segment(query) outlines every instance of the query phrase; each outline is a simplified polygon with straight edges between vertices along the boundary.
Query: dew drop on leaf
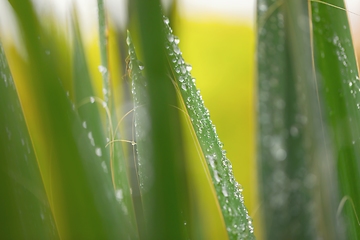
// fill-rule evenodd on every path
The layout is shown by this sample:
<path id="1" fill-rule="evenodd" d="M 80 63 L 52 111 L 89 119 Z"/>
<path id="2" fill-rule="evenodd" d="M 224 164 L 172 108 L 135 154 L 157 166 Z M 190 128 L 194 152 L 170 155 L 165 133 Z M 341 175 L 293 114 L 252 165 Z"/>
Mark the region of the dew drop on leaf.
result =
<path id="1" fill-rule="evenodd" d="M 98 68 L 99 72 L 103 74 L 107 72 L 107 68 L 101 65 L 99 65 Z"/>
<path id="2" fill-rule="evenodd" d="M 121 201 L 123 198 L 123 193 L 122 189 L 117 189 L 115 192 L 116 199 L 119 201 Z"/>
<path id="3" fill-rule="evenodd" d="M 190 72 L 192 70 L 192 66 L 189 64 L 186 65 L 186 70 Z"/>
<path id="4" fill-rule="evenodd" d="M 168 34 L 168 36 L 167 37 L 169 42 L 173 42 L 174 40 L 174 36 L 172 34 Z"/>
<path id="5" fill-rule="evenodd" d="M 102 153 L 101 148 L 96 148 L 95 151 L 96 155 L 100 157 L 102 156 Z"/>

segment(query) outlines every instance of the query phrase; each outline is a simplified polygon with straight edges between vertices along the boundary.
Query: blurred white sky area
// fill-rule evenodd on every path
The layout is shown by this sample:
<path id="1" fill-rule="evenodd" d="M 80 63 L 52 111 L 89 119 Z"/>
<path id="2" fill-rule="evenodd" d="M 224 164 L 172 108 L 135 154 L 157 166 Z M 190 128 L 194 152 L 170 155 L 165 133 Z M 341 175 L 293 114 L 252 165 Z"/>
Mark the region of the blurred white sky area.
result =
<path id="1" fill-rule="evenodd" d="M 210 15 L 211 15 L 226 21 L 244 22 L 250 24 L 254 24 L 255 16 L 255 0 L 178 0 L 180 14 L 184 16 L 199 20 L 203 20 Z M 97 0 L 34 0 L 37 4 L 37 8 L 40 12 L 44 13 L 48 12 L 48 9 L 53 9 L 60 19 L 66 19 L 69 10 L 72 5 L 79 6 L 80 18 L 81 24 L 84 32 L 92 32 L 97 24 Z M 16 34 L 12 23 L 14 19 L 11 16 L 12 10 L 7 0 L 0 0 L 0 36 L 7 35 L 12 35 Z M 127 17 L 127 0 L 104 0 L 107 6 L 111 16 L 120 27 L 125 25 Z M 348 10 L 360 14 L 360 0 L 346 0 Z M 349 13 L 350 18 L 356 18 L 356 22 L 360 22 L 360 17 L 354 14 Z M 169 0 L 163 0 L 165 7 L 169 1 Z"/>

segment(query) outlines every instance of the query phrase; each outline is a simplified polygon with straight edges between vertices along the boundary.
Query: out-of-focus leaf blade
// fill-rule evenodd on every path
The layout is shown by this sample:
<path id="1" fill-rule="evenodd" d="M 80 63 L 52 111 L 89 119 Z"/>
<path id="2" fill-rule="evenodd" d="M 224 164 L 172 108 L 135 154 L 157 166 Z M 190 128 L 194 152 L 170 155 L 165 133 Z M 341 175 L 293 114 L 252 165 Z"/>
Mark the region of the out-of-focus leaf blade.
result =
<path id="1" fill-rule="evenodd" d="M 335 210 L 337 195 L 336 177 L 331 158 L 327 151 L 328 141 L 322 117 L 322 111 L 318 96 L 316 84 L 314 80 L 308 6 L 308 2 L 292 0 L 285 1 L 259 0 L 257 5 L 258 23 L 258 49 L 257 53 L 258 67 L 258 140 L 260 189 L 263 218 L 266 239 L 315 239 L 320 236 L 326 239 L 339 239 L 342 235 L 337 227 Z"/>
<path id="2" fill-rule="evenodd" d="M 166 43 L 166 52 L 173 76 L 179 91 L 195 132 L 197 140 L 201 148 L 201 152 L 209 169 L 212 180 L 222 213 L 228 234 L 230 239 L 254 239 L 252 221 L 245 207 L 243 197 L 241 193 L 242 189 L 241 185 L 236 182 L 233 175 L 231 163 L 226 156 L 226 151 L 222 149 L 222 144 L 217 136 L 215 126 L 211 123 L 209 112 L 205 107 L 199 91 L 197 90 L 194 82 L 190 74 L 191 66 L 186 64 L 183 59 L 178 45 L 179 39 L 173 35 L 170 27 L 168 18 L 163 18 Z"/>
<path id="3" fill-rule="evenodd" d="M 186 222 L 188 211 L 188 196 L 186 180 L 185 164 L 182 146 L 179 116 L 178 110 L 172 107 L 177 105 L 176 93 L 172 84 L 167 77 L 166 58 L 164 51 L 164 41 L 162 27 L 162 16 L 160 8 L 160 1 L 153 1 L 139 0 L 135 2 L 136 12 L 138 19 L 140 34 L 140 44 L 145 68 L 144 71 L 147 84 L 148 107 L 149 111 L 148 126 L 148 133 L 146 137 L 146 143 L 149 150 L 147 159 L 151 168 L 148 171 L 152 173 L 147 182 L 146 193 L 142 196 L 144 208 L 144 212 L 147 228 L 148 239 L 186 239 Z"/>
<path id="4" fill-rule="evenodd" d="M 109 75 L 108 56 L 107 51 L 108 53 L 107 27 L 105 10 L 104 5 L 104 1 L 102 0 L 97 0 L 98 6 L 98 11 L 99 33 L 99 42 L 101 61 L 101 65 L 99 66 L 99 70 L 102 75 L 103 81 L 103 87 L 104 99 L 106 103 L 108 103 L 110 98 L 111 98 L 110 86 Z"/>
<path id="5" fill-rule="evenodd" d="M 36 151 L 45 151 L 50 148 L 53 152 L 48 158 L 51 163 L 51 190 L 54 215 L 58 228 L 60 237 L 66 239 L 113 239 L 118 238 L 125 239 L 132 238 L 132 227 L 116 201 L 110 177 L 104 172 L 99 156 L 96 152 L 96 148 L 91 144 L 87 133 L 83 128 L 79 117 L 74 110 L 65 92 L 58 79 L 52 58 L 46 54 L 39 41 L 43 35 L 32 5 L 30 1 L 22 1 L 14 0 L 10 2 L 14 9 L 21 28 L 32 71 L 29 80 L 34 84 L 29 90 L 35 98 L 37 110 L 44 120 L 36 124 L 42 125 L 44 137 L 48 145 L 45 147 L 34 144 Z"/>
<path id="6" fill-rule="evenodd" d="M 288 1 L 276 6 L 273 0 L 258 1 L 259 36 L 258 41 L 258 102 L 259 120 L 258 125 L 259 133 L 258 137 L 260 190 L 265 230 L 267 239 L 314 239 L 314 227 L 309 206 L 311 202 L 309 189 L 305 186 L 305 181 L 308 171 L 309 157 L 305 133 L 307 125 L 308 113 L 306 109 L 306 84 L 311 83 L 312 75 L 309 29 L 301 30 L 298 24 L 292 22 L 291 18 L 296 19 L 303 15 L 305 22 L 307 15 L 307 2 L 298 4 L 294 1 Z M 296 56 L 296 48 L 301 48 L 304 53 Z M 296 4 L 298 8 L 292 17 L 290 13 Z M 295 41 L 298 41 L 299 45 L 295 47 Z M 297 29 L 292 31 L 291 27 Z M 310 81 L 306 82 L 307 77 Z"/>
<path id="7" fill-rule="evenodd" d="M 151 172 L 148 172 L 152 169 L 151 163 L 148 158 L 149 146 L 146 142 L 146 140 L 149 130 L 149 112 L 148 95 L 145 88 L 147 88 L 145 79 L 141 71 L 143 70 L 144 66 L 140 64 L 139 60 L 137 58 L 134 46 L 129 31 L 127 37 L 127 42 L 129 50 L 129 72 L 132 84 L 132 94 L 134 106 L 134 126 L 136 146 L 135 145 L 136 151 L 135 157 L 136 165 L 136 170 L 139 188 L 143 201 L 147 201 L 150 199 L 146 199 L 147 193 L 151 187 Z M 144 223 L 142 206 L 139 205 L 137 210 L 140 214 L 137 220 L 139 224 L 139 234 L 145 236 L 147 231 Z"/>
<path id="8" fill-rule="evenodd" d="M 102 163 L 107 172 L 110 174 L 110 157 L 108 149 L 105 148 L 106 143 L 104 125 L 101 121 L 100 112 L 98 106 L 107 107 L 106 102 L 99 97 L 95 96 L 90 76 L 88 69 L 82 42 L 77 24 L 75 23 L 74 29 L 73 48 L 73 74 L 74 86 L 75 106 L 77 106 L 79 115 L 82 121 L 83 128 L 88 132 L 88 137 L 91 144 L 95 149 L 95 154 L 100 157 Z"/>
<path id="9" fill-rule="evenodd" d="M 108 60 L 108 51 L 107 24 L 103 0 L 98 0 L 99 35 L 101 65 L 99 66 L 99 70 L 102 75 L 103 81 L 102 91 L 104 95 L 102 103 L 107 112 L 105 128 L 106 128 L 107 144 L 107 149 L 110 153 L 110 169 L 116 197 L 124 214 L 128 215 L 128 220 L 133 227 L 133 230 L 137 228 L 136 224 L 135 213 L 128 177 L 128 169 L 124 154 L 122 147 L 120 129 L 116 112 L 117 106 L 119 105 L 115 100 L 115 94 L 112 94 L 113 87 L 111 88 L 110 80 L 110 76 Z M 136 236 L 139 234 L 135 232 L 131 235 Z"/>
<path id="10" fill-rule="evenodd" d="M 338 210 L 342 211 L 345 222 L 345 231 L 347 234 L 347 239 L 360 239 L 360 229 L 358 219 L 360 212 L 360 112 L 360 87 L 358 71 L 347 16 L 344 10 L 344 0 L 328 0 L 326 1 L 315 1 L 311 3 L 312 15 L 312 21 L 316 75 L 320 93 L 322 94 L 324 103 L 324 117 L 327 121 L 332 143 L 330 153 L 335 157 L 338 174 L 340 192 L 342 200 L 338 204 Z M 337 220 L 341 222 L 340 215 Z"/>
<path id="11" fill-rule="evenodd" d="M 4 50 L 0 43 L 0 92 L 2 104 L 0 104 L 0 172 L 0 190 L 2 195 L 0 202 L 0 230 L 2 238 L 7 239 L 59 239 L 57 231 L 46 192 L 44 186 L 30 136 L 25 121 L 15 85 L 6 59 Z"/>

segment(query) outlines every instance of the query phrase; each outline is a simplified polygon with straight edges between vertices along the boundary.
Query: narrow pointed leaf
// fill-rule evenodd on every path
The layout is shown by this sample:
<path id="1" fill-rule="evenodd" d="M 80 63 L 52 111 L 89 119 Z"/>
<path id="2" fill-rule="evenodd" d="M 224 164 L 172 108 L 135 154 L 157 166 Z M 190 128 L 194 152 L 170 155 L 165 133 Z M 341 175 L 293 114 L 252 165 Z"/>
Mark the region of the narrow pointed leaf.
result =
<path id="1" fill-rule="evenodd" d="M 230 239 L 254 239 L 252 221 L 244 204 L 244 200 L 241 192 L 243 187 L 235 181 L 230 161 L 226 156 L 226 151 L 222 149 L 222 144 L 218 137 L 215 127 L 211 122 L 209 112 L 204 105 L 202 98 L 190 74 L 191 66 L 185 63 L 178 45 L 179 39 L 173 35 L 170 27 L 168 18 L 164 17 L 163 19 L 166 42 L 166 51 L 167 57 L 177 88 L 180 92 L 182 100 L 191 121 L 198 142 L 201 148 L 201 152 L 205 160 L 209 170 L 226 227 Z"/>
<path id="2" fill-rule="evenodd" d="M 140 202 L 149 201 L 147 198 L 147 193 L 151 188 L 151 172 L 152 167 L 148 157 L 148 153 L 150 149 L 148 144 L 146 142 L 149 130 L 149 114 L 148 95 L 146 91 L 146 82 L 142 72 L 144 67 L 137 58 L 134 46 L 131 39 L 129 31 L 127 37 L 127 42 L 129 50 L 129 69 L 132 86 L 132 94 L 134 106 L 134 130 L 136 146 L 135 145 L 136 153 L 134 158 L 138 184 L 139 185 L 140 197 Z M 138 214 L 137 218 L 139 229 L 139 234 L 144 238 L 147 234 L 143 212 L 143 204 L 138 204 L 137 208 Z"/>
<path id="3" fill-rule="evenodd" d="M 99 33 L 99 45 L 100 49 L 101 65 L 99 66 L 99 70 L 102 75 L 103 81 L 103 87 L 104 99 L 106 103 L 109 103 L 109 99 L 111 99 L 110 85 L 109 76 L 109 71 L 108 56 L 107 51 L 108 53 L 107 26 L 105 10 L 104 1 L 102 0 L 97 0 L 98 7 L 98 11 Z"/>
<path id="4" fill-rule="evenodd" d="M 108 25 L 107 25 L 105 8 L 103 0 L 98 0 L 98 11 L 99 33 L 99 43 L 101 62 L 99 69 L 103 79 L 102 90 L 104 97 L 102 104 L 106 107 L 107 114 L 105 124 L 107 140 L 107 151 L 110 152 L 110 170 L 116 197 L 121 206 L 122 211 L 128 215 L 128 220 L 135 230 L 136 228 L 135 212 L 129 183 L 127 162 L 124 156 L 124 152 L 122 146 L 120 130 L 116 110 L 119 103 L 115 102 L 115 94 L 112 94 L 114 84 L 110 82 L 110 74 L 108 48 Z M 132 235 L 137 236 L 136 232 Z"/>
<path id="5" fill-rule="evenodd" d="M 151 168 L 151 164 L 148 157 L 149 148 L 146 143 L 146 139 L 149 131 L 149 118 L 149 98 L 147 92 L 147 84 L 145 78 L 142 73 L 143 67 L 137 58 L 134 46 L 132 42 L 130 33 L 128 32 L 127 40 L 129 51 L 129 67 L 130 75 L 132 83 L 132 93 L 134 104 L 134 117 L 136 149 L 136 153 L 137 169 L 140 188 L 144 196 L 149 189 L 151 185 L 149 182 L 149 178 L 151 173 L 147 173 Z"/>
<path id="6" fill-rule="evenodd" d="M 82 121 L 82 126 L 88 133 L 89 141 L 95 150 L 95 154 L 100 157 L 100 160 L 106 172 L 110 174 L 110 157 L 108 149 L 105 148 L 106 143 L 105 136 L 105 129 L 101 119 L 99 107 L 106 108 L 107 106 L 106 102 L 99 97 L 95 96 L 88 68 L 80 34 L 77 23 L 74 23 L 73 54 L 73 73 L 75 104 L 78 110 L 79 115 Z"/>

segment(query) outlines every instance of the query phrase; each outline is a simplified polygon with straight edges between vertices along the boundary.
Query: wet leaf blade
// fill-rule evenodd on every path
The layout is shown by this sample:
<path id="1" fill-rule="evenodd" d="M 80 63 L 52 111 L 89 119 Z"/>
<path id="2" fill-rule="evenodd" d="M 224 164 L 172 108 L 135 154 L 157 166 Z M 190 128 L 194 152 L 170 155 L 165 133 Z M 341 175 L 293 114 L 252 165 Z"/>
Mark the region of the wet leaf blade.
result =
<path id="1" fill-rule="evenodd" d="M 314 196 L 310 194 L 314 191 L 314 187 L 309 188 L 306 184 L 306 179 L 316 172 L 311 166 L 311 162 L 316 162 L 316 154 L 326 154 L 318 151 L 321 149 L 323 140 L 317 99 L 315 95 L 311 50 L 310 31 L 308 23 L 308 3 L 304 1 L 277 1 L 266 0 L 258 2 L 257 16 L 259 24 L 258 31 L 257 67 L 258 79 L 258 153 L 260 188 L 260 200 L 262 204 L 263 222 L 267 239 L 311 239 L 316 237 L 318 233 L 314 221 L 310 221 L 315 217 L 322 214 L 307 210 L 314 202 Z M 297 20 L 301 18 L 302 22 Z"/>
<path id="2" fill-rule="evenodd" d="M 360 237 L 360 231 L 358 219 L 360 212 L 360 195 L 358 190 L 360 186 L 360 163 L 359 165 L 360 151 L 359 147 L 360 141 L 360 114 L 359 109 L 360 97 L 358 93 L 360 88 L 358 71 L 346 12 L 344 9 L 344 1 L 340 0 L 330 0 L 326 1 L 315 1 L 311 3 L 315 66 L 320 90 L 323 94 L 325 104 L 324 115 L 328 122 L 328 128 L 331 135 L 332 145 L 331 153 L 335 158 L 337 169 L 341 201 L 339 200 L 338 207 L 345 221 L 345 230 L 348 239 L 356 239 Z M 341 220 L 340 215 L 337 219 Z"/>
<path id="3" fill-rule="evenodd" d="M 252 221 L 246 209 L 241 191 L 242 191 L 241 185 L 238 184 L 234 178 L 230 161 L 226 157 L 226 152 L 222 148 L 222 144 L 217 136 L 215 127 L 212 123 L 209 116 L 209 112 L 204 105 L 200 93 L 197 89 L 190 73 L 192 67 L 185 63 L 178 45 L 179 39 L 173 35 L 167 18 L 163 18 L 166 43 L 166 52 L 172 75 L 174 79 L 176 87 L 181 96 L 184 107 L 186 110 L 196 135 L 196 139 L 201 149 L 201 153 L 204 158 L 202 161 L 206 161 L 209 171 L 207 174 L 210 174 L 221 212 L 222 212 L 226 228 L 230 239 L 254 239 Z"/>

